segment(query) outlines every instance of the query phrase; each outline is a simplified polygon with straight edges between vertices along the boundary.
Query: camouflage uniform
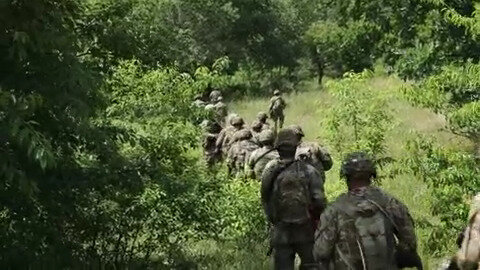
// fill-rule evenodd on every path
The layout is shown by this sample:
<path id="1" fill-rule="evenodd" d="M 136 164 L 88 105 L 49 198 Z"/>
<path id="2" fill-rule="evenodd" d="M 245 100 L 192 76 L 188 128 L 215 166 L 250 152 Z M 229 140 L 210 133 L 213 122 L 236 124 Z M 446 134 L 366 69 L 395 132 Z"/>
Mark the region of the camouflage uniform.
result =
<path id="1" fill-rule="evenodd" d="M 219 97 L 222 96 L 221 92 L 217 90 L 214 90 L 210 92 L 209 97 L 210 101 L 212 104 L 216 103 Z"/>
<path id="2" fill-rule="evenodd" d="M 261 126 L 260 129 L 262 130 L 266 130 L 270 129 L 270 126 L 268 122 L 267 123 L 268 117 L 268 115 L 264 112 L 260 112 L 257 114 L 257 118 L 256 121 L 258 121 L 260 126 Z"/>
<path id="3" fill-rule="evenodd" d="M 202 123 L 205 125 L 204 128 L 205 131 L 204 136 L 203 144 L 202 144 L 204 151 L 204 155 L 207 165 L 210 167 L 215 164 L 215 162 L 219 161 L 221 157 L 217 151 L 216 150 L 216 141 L 218 136 L 221 129 L 221 127 L 215 122 L 208 122 L 206 123 Z"/>
<path id="4" fill-rule="evenodd" d="M 259 135 L 259 142 L 264 146 L 261 148 L 256 150 L 251 154 L 249 159 L 245 167 L 245 171 L 247 176 L 254 179 L 258 179 L 261 177 L 264 170 L 267 164 L 272 160 L 279 158 L 278 152 L 273 147 L 274 135 L 271 130 L 264 130 Z"/>
<path id="5" fill-rule="evenodd" d="M 357 269 L 381 270 L 386 269 L 399 269 L 396 258 L 401 254 L 414 254 L 418 256 L 416 252 L 416 239 L 413 221 L 406 207 L 399 201 L 378 188 L 370 186 L 363 186 L 357 188 L 353 188 L 347 193 L 340 195 L 334 203 L 330 205 L 320 217 L 320 225 L 315 236 L 314 256 L 324 269 L 346 270 Z M 376 171 L 372 171 L 372 176 L 376 175 Z M 342 165 L 342 175 L 345 169 Z M 399 240 L 396 244 L 395 236 Z"/>
<path id="6" fill-rule="evenodd" d="M 232 143 L 227 155 L 227 164 L 229 171 L 237 176 L 244 172 L 244 167 L 252 152 L 258 149 L 258 145 L 251 141 L 252 136 L 250 131 L 247 129 L 243 129 L 236 132 L 235 133 L 232 139 Z"/>
<path id="7" fill-rule="evenodd" d="M 202 100 L 202 99 L 201 95 L 196 95 L 194 101 L 193 100 L 193 104 L 195 107 L 204 108 L 205 108 L 206 104 L 206 102 Z"/>
<path id="8" fill-rule="evenodd" d="M 270 117 L 274 122 L 274 130 L 277 131 L 279 127 L 280 129 L 283 127 L 284 119 L 285 119 L 284 110 L 286 106 L 286 102 L 284 100 L 281 96 L 279 90 L 275 90 L 274 93 L 274 97 L 271 98 L 270 103 L 269 109 Z"/>
<path id="9" fill-rule="evenodd" d="M 457 253 L 453 261 L 454 265 L 448 269 L 473 270 L 480 269 L 480 194 L 477 194 L 474 199 L 471 209 L 470 214 L 469 224 L 465 230 L 463 240 L 462 240 L 460 249 Z"/>
<path id="10" fill-rule="evenodd" d="M 330 170 L 333 165 L 333 161 L 327 149 L 321 146 L 315 142 L 302 142 L 297 149 L 296 155 L 296 159 L 304 160 L 313 166 L 321 173 L 324 178 L 325 176 L 324 172 Z M 302 129 L 299 125 L 292 125 L 287 128 L 294 129 L 300 138 L 304 137 L 304 133 Z"/>
<path id="11" fill-rule="evenodd" d="M 294 265 L 295 253 L 300 256 L 302 269 L 317 269 L 317 265 L 314 260 L 312 251 L 313 245 L 314 228 L 313 219 L 317 218 L 326 205 L 326 201 L 324 193 L 323 180 L 318 171 L 312 166 L 300 160 L 294 160 L 294 156 L 290 159 L 283 159 L 273 160 L 268 163 L 262 175 L 261 197 L 263 206 L 268 219 L 273 224 L 271 235 L 271 244 L 274 250 L 274 269 L 294 269 Z M 285 180 L 288 186 L 296 182 L 295 186 L 301 187 L 306 200 L 284 201 L 278 199 L 285 184 Z M 288 144 L 296 146 L 300 142 L 292 130 L 287 129 L 279 132 L 276 145 L 277 148 L 283 144 Z M 293 208 L 287 208 L 285 202 L 304 202 L 301 211 L 294 211 Z M 298 210 L 299 204 L 296 204 L 296 209 Z"/>
<path id="12" fill-rule="evenodd" d="M 262 126 L 263 126 L 259 121 L 255 120 L 251 125 L 250 127 L 252 135 L 252 141 L 256 143 L 257 145 L 262 146 L 261 142 L 260 141 L 260 135 L 262 131 Z"/>
<path id="13" fill-rule="evenodd" d="M 236 115 L 232 115 L 229 122 L 230 126 L 226 127 L 222 130 L 218 136 L 216 143 L 216 148 L 217 152 L 221 152 L 225 157 L 228 153 L 232 142 L 233 137 L 235 133 L 236 132 L 242 129 L 243 129 L 244 122 L 242 118 Z"/>
<path id="14" fill-rule="evenodd" d="M 215 119 L 221 126 L 225 126 L 225 120 L 228 114 L 227 106 L 223 101 L 223 96 L 222 98 L 221 96 L 217 98 L 217 101 L 214 106 L 213 109 L 215 115 Z"/>

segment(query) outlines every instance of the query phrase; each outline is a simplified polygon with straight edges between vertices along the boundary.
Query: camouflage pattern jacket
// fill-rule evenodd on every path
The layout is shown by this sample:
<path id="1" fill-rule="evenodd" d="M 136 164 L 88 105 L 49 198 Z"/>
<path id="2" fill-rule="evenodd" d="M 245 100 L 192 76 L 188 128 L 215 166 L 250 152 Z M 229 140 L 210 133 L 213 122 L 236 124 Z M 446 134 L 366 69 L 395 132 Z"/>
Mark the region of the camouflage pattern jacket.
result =
<path id="1" fill-rule="evenodd" d="M 258 149 L 258 145 L 253 142 L 249 139 L 245 140 L 235 141 L 231 146 L 228 152 L 227 157 L 227 164 L 234 172 L 239 173 L 243 173 L 245 165 L 247 162 L 252 152 Z"/>
<path id="2" fill-rule="evenodd" d="M 292 161 L 276 159 L 269 162 L 266 166 L 262 175 L 261 194 L 262 203 L 268 220 L 273 224 L 272 237 L 272 245 L 280 245 L 313 242 L 313 235 L 314 231 L 313 224 L 315 218 L 316 220 L 325 207 L 327 202 L 324 192 L 324 180 L 317 170 L 312 166 L 302 161 Z M 301 224 L 287 224 L 278 218 L 279 214 L 276 208 L 274 197 L 275 186 L 284 179 L 293 175 L 305 183 L 307 187 L 309 196 L 310 206 L 308 210 L 311 216 L 309 220 Z"/>
<path id="3" fill-rule="evenodd" d="M 322 265 L 325 269 L 329 269 L 327 265 L 333 265 L 335 270 L 352 269 L 398 269 L 395 260 L 394 254 L 397 249 L 416 251 L 416 239 L 413 222 L 406 206 L 399 201 L 375 187 L 363 187 L 348 192 L 339 196 L 336 201 L 323 212 L 320 218 L 320 224 L 315 236 L 314 254 L 316 258 Z M 387 219 L 393 223 L 391 233 L 398 239 L 398 243 L 391 244 L 389 250 L 369 250 L 364 244 L 363 237 L 369 237 L 377 240 L 378 234 L 389 234 L 385 231 L 381 232 L 373 231 L 372 228 L 362 228 L 368 233 L 365 235 L 359 231 L 358 219 L 349 215 L 347 209 L 353 205 L 353 207 L 362 206 L 372 207 Z M 382 260 L 383 266 L 379 266 L 379 263 L 368 261 L 364 254 L 377 254 L 382 252 L 390 254 L 387 260 Z M 390 238 L 395 237 L 391 234 Z"/>
<path id="4" fill-rule="evenodd" d="M 284 100 L 281 96 L 275 96 L 271 98 L 270 103 L 269 111 L 270 115 L 273 119 L 275 119 L 280 116 L 283 115 L 283 112 L 286 106 L 286 102 Z"/>
<path id="5" fill-rule="evenodd" d="M 260 179 L 265 168 L 268 163 L 272 160 L 279 158 L 278 152 L 270 146 L 265 146 L 256 150 L 251 154 L 245 167 L 245 171 L 247 176 L 255 179 Z"/>

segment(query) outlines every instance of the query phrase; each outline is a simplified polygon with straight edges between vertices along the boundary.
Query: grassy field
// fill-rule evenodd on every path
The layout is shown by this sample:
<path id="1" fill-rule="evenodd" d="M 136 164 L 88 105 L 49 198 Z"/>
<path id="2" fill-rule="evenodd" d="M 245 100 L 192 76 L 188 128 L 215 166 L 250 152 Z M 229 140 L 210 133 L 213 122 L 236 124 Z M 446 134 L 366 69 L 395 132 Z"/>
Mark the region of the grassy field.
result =
<path id="1" fill-rule="evenodd" d="M 369 80 L 368 84 L 380 95 L 386 95 L 389 108 L 392 112 L 394 120 L 386 138 L 387 148 L 387 155 L 397 160 L 406 154 L 405 143 L 417 132 L 433 135 L 441 146 L 452 148 L 469 148 L 473 147 L 466 141 L 445 130 L 445 119 L 425 109 L 413 107 L 403 100 L 400 93 L 401 87 L 406 83 L 396 78 L 379 75 Z M 285 98 L 288 104 L 286 111 L 286 125 L 295 124 L 301 125 L 306 135 L 305 141 L 316 141 L 328 147 L 328 143 L 325 139 L 325 131 L 322 127 L 323 120 L 330 107 L 334 105 L 335 101 L 325 88 L 319 87 L 315 82 L 306 82 L 298 93 L 285 94 Z M 206 241 L 196 243 L 191 255 L 197 258 L 203 258 L 203 266 L 208 269 L 268 269 L 269 261 L 265 254 L 267 243 L 255 243 L 240 247 L 225 243 Z M 386 191 L 398 198 L 406 204 L 417 223 L 424 221 L 432 223 L 438 222 L 436 217 L 431 214 L 430 205 L 431 195 L 426 184 L 413 175 L 405 173 L 382 177 L 380 184 Z M 258 112 L 268 110 L 268 104 L 269 98 L 253 99 L 246 98 L 230 104 L 230 111 L 239 114 L 249 123 L 253 120 Z M 327 173 L 326 188 L 327 195 L 330 201 L 346 190 L 345 184 L 339 177 L 340 158 L 338 153 L 331 151 L 334 161 L 334 167 Z M 422 250 L 430 231 L 417 227 L 418 243 L 425 269 L 434 269 L 439 259 L 423 253 Z M 380 173 L 388 172 L 388 168 L 384 168 Z M 451 248 L 452 252 L 455 248 L 452 244 Z"/>

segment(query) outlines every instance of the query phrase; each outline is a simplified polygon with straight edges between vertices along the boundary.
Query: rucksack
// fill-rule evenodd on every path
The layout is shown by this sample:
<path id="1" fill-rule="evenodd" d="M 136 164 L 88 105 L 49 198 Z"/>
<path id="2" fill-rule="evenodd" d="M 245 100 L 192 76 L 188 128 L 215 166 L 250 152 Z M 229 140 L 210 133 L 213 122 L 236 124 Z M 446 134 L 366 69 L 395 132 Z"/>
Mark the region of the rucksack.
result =
<path id="1" fill-rule="evenodd" d="M 279 174 L 275 180 L 273 191 L 273 196 L 276 221 L 291 224 L 301 224 L 311 219 L 309 211 L 310 200 L 308 184 L 305 172 L 304 163 L 300 161 L 295 161 L 280 174 Z"/>
<path id="2" fill-rule="evenodd" d="M 373 200 L 367 199 L 360 199 L 356 200 L 345 200 L 343 204 L 338 209 L 345 213 L 353 224 L 352 228 L 353 232 L 346 232 L 352 234 L 351 239 L 355 239 L 355 243 L 350 243 L 349 246 L 357 248 L 361 258 L 363 269 L 373 270 L 390 269 L 396 269 L 395 255 L 396 245 L 394 230 L 395 226 L 381 205 Z M 348 266 L 350 262 L 345 262 Z"/>

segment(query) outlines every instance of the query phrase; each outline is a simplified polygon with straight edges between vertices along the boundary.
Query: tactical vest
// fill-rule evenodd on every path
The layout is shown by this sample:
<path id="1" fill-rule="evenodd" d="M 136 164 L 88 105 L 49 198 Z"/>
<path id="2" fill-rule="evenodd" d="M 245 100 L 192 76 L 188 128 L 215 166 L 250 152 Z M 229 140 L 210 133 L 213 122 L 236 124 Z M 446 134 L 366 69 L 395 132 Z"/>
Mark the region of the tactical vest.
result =
<path id="1" fill-rule="evenodd" d="M 341 238 L 342 245 L 336 247 L 336 265 L 339 265 L 334 269 L 362 269 L 367 270 L 397 269 L 395 258 L 395 249 L 396 245 L 394 231 L 395 226 L 384 209 L 385 204 L 381 198 L 372 199 L 346 196 L 341 198 L 337 207 L 342 215 L 339 234 Z"/>

